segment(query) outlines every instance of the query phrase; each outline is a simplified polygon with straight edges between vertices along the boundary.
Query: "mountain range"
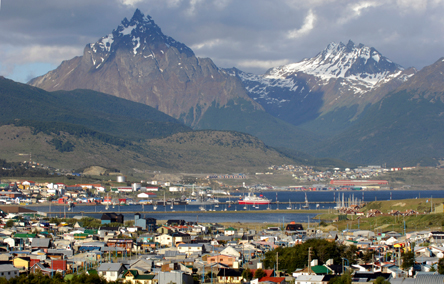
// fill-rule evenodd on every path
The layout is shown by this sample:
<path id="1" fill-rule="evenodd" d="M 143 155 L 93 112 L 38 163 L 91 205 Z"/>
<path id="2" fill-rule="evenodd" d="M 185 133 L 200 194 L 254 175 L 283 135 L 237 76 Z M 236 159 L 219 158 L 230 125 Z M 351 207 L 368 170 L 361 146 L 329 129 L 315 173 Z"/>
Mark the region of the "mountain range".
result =
<path id="1" fill-rule="evenodd" d="M 113 169 L 118 169 L 125 173 L 134 173 L 141 174 L 152 171 L 173 172 L 211 172 L 222 173 L 259 171 L 271 164 L 294 163 L 293 159 L 267 146 L 257 138 L 248 134 L 231 131 L 200 130 L 194 131 L 177 120 L 149 106 L 90 90 L 81 90 L 48 92 L 41 89 L 0 77 L 0 98 L 3 110 L 0 114 L 0 145 L 0 157 L 12 161 L 22 161 L 23 153 L 32 155 L 33 161 L 65 169 L 77 169 L 95 165 Z"/>
<path id="2" fill-rule="evenodd" d="M 352 43 L 331 43 L 322 51 L 313 57 L 294 63 L 272 68 L 262 75 L 249 74 L 235 68 L 227 69 L 218 68 L 209 58 L 198 58 L 189 47 L 165 35 L 149 16 L 145 16 L 139 9 L 130 20 L 125 18 L 117 28 L 94 43 L 86 45 L 83 55 L 63 62 L 58 68 L 30 81 L 30 85 L 52 92 L 64 90 L 89 89 L 147 105 L 166 114 L 190 129 L 234 130 L 256 136 L 268 145 L 280 148 L 281 153 L 304 152 L 314 156 L 338 158 L 355 163 L 386 163 L 390 165 L 435 164 L 444 156 L 444 147 L 440 139 L 442 100 L 443 67 L 440 61 L 419 71 L 414 68 L 405 68 L 385 57 L 373 47 Z"/>
<path id="3" fill-rule="evenodd" d="M 143 15 L 140 10 L 136 10 L 131 20 L 125 18 L 118 27 L 109 34 L 101 38 L 97 42 L 86 45 L 83 55 L 63 62 L 58 68 L 40 77 L 31 80 L 29 84 L 49 91 L 83 89 L 90 89 L 148 105 L 174 118 L 194 129 L 232 130 L 249 133 L 258 137 L 268 144 L 273 146 L 290 147 L 294 145 L 310 144 L 317 139 L 316 135 L 275 118 L 264 111 L 262 106 L 249 97 L 241 81 L 236 77 L 219 68 L 208 58 L 197 58 L 191 49 L 185 45 L 165 35 L 149 16 Z M 274 139 L 281 134 L 285 136 L 282 140 Z"/>
<path id="4" fill-rule="evenodd" d="M 232 73 L 238 76 L 243 82 L 251 98 L 262 105 L 267 112 L 288 122 L 325 136 L 330 136 L 338 133 L 346 128 L 370 105 L 380 100 L 384 95 L 393 90 L 410 77 L 416 73 L 414 68 L 405 69 L 382 55 L 375 49 L 362 44 L 356 45 L 350 40 L 347 44 L 341 43 L 331 43 L 322 51 L 312 58 L 308 58 L 299 62 L 273 68 L 262 75 L 256 75 L 232 69 Z"/>

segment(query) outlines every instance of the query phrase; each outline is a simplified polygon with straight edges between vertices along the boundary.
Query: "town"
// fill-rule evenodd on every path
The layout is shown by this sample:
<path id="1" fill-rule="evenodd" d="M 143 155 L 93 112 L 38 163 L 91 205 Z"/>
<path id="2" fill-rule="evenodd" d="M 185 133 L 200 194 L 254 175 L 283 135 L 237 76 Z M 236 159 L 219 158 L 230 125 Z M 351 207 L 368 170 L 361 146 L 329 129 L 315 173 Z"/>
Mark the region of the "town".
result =
<path id="1" fill-rule="evenodd" d="M 160 220 L 137 213 L 116 212 L 109 207 L 96 218 L 70 211 L 75 205 L 90 208 L 92 204 L 128 204 L 128 199 L 119 197 L 123 194 L 134 194 L 134 203 L 162 194 L 182 193 L 196 188 L 186 186 L 182 188 L 174 183 L 155 181 L 127 185 L 124 176 L 117 176 L 117 181 L 126 185 L 79 184 L 69 185 L 63 183 L 35 182 L 28 180 L 2 183 L 1 228 L 1 276 L 8 280 L 33 273 L 51 276 L 58 275 L 66 281 L 78 275 L 95 275 L 109 282 L 140 283 L 347 283 L 415 283 L 421 279 L 444 280 L 444 261 L 444 232 L 440 231 L 443 223 L 443 199 L 436 198 L 434 202 L 422 199 L 393 201 L 387 204 L 358 202 L 357 198 L 338 198 L 336 209 L 319 211 L 319 221 L 300 223 L 289 220 L 284 224 L 258 224 L 233 222 L 210 223 L 180 219 Z M 33 210 L 34 203 L 63 208 L 64 214 Z M 427 223 L 428 228 L 421 227 L 414 231 L 412 222 Z M 157 199 L 159 203 L 166 202 L 165 196 Z M 360 180 L 349 178 L 347 184 Z M 264 210 L 257 210 L 254 214 L 263 214 Z"/>

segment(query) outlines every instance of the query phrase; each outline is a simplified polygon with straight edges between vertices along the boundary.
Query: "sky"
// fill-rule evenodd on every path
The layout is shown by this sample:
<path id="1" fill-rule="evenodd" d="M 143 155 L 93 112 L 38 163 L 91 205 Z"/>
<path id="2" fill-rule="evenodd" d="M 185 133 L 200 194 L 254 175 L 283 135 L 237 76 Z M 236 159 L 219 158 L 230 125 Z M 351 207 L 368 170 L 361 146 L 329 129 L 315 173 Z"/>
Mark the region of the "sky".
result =
<path id="1" fill-rule="evenodd" d="M 152 18 L 165 34 L 189 46 L 198 57 L 210 57 L 218 67 L 227 68 L 235 67 L 247 72 L 263 74 L 267 69 L 290 63 L 294 63 L 316 55 L 332 42 L 347 42 L 351 40 L 356 44 L 361 43 L 375 48 L 385 56 L 404 67 L 414 67 L 420 69 L 437 61 L 444 53 L 444 0 L 265 0 L 74 0 L 0 0 L 0 75 L 22 83 L 56 68 L 63 61 L 82 55 L 85 46 L 110 33 L 126 17 L 130 20 L 136 8 Z"/>

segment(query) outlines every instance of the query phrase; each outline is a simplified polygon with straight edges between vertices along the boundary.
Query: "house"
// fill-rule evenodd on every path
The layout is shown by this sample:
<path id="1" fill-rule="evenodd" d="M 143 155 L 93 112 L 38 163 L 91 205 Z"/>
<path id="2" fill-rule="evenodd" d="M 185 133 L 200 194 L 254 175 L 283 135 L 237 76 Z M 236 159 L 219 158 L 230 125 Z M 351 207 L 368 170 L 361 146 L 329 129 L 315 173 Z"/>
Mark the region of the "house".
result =
<path id="1" fill-rule="evenodd" d="M 160 235 L 155 237 L 155 242 L 159 243 L 162 246 L 170 246 L 170 248 L 173 244 L 173 237 L 171 235 L 165 234 Z"/>
<path id="2" fill-rule="evenodd" d="M 242 275 L 243 269 L 235 269 L 227 268 L 223 268 L 221 269 L 220 269 L 217 275 L 218 281 L 220 283 L 242 283 L 243 279 Z"/>
<path id="3" fill-rule="evenodd" d="M 50 238 L 33 238 L 31 242 L 31 248 L 34 249 L 40 249 L 44 251 L 46 254 L 48 251 L 48 250 L 51 246 L 52 239 Z"/>
<path id="4" fill-rule="evenodd" d="M 232 227 L 230 227 L 224 230 L 224 235 L 227 236 L 231 236 L 235 235 L 235 234 L 237 231 L 238 230 Z"/>
<path id="5" fill-rule="evenodd" d="M 182 226 L 186 224 L 185 220 L 167 220 L 166 225 L 169 226 Z"/>
<path id="6" fill-rule="evenodd" d="M 167 283 L 186 284 L 191 284 L 195 283 L 192 276 L 181 271 L 171 271 L 167 272 L 159 272 L 156 277 L 158 282 L 156 283 Z"/>
<path id="7" fill-rule="evenodd" d="M 39 262 L 36 262 L 30 269 L 30 273 L 34 273 L 35 274 L 39 272 L 40 272 L 44 275 L 47 275 L 51 277 L 52 275 L 56 273 L 56 270 L 54 270 L 45 266 L 41 263 Z"/>
<path id="8" fill-rule="evenodd" d="M 143 273 L 151 271 L 154 267 L 154 261 L 150 259 L 149 259 L 140 258 L 132 262 L 130 262 L 130 268 L 128 269 L 137 270 L 138 270 L 140 274 L 142 271 Z"/>
<path id="9" fill-rule="evenodd" d="M 287 225 L 285 231 L 288 233 L 295 233 L 295 232 L 304 230 L 302 224 L 298 224 L 293 221 L 288 224 Z"/>
<path id="10" fill-rule="evenodd" d="M 167 226 L 162 226 L 158 228 L 157 228 L 156 232 L 160 234 L 170 234 L 170 235 L 174 232 L 175 232 L 174 228 Z"/>
<path id="11" fill-rule="evenodd" d="M 221 252 L 222 256 L 223 255 L 231 256 L 237 259 L 240 259 L 241 255 L 241 253 L 237 250 L 234 248 L 230 246 L 228 247 L 227 247 L 223 250 Z"/>
<path id="12" fill-rule="evenodd" d="M 176 232 L 172 234 L 173 239 L 173 243 L 174 245 L 182 243 L 191 243 L 191 238 L 190 234 L 186 233 L 178 232 Z"/>
<path id="13" fill-rule="evenodd" d="M 225 265 L 228 267 L 233 267 L 234 263 L 236 262 L 236 258 L 232 256 L 220 254 L 213 256 L 209 256 L 207 259 L 207 264 L 209 265 L 215 263 L 220 263 Z"/>
<path id="14" fill-rule="evenodd" d="M 0 277 L 2 277 L 6 278 L 6 280 L 19 276 L 19 269 L 10 264 L 0 264 Z"/>
<path id="15" fill-rule="evenodd" d="M 98 231 L 99 238 L 108 238 L 116 236 L 118 236 L 120 233 L 119 227 L 100 227 Z"/>
<path id="16" fill-rule="evenodd" d="M 101 224 L 118 223 L 124 224 L 124 218 L 123 214 L 109 213 L 103 213 L 102 217 L 101 218 Z"/>
<path id="17" fill-rule="evenodd" d="M 432 231 L 429 236 L 429 239 L 430 243 L 442 244 L 444 241 L 444 232 L 438 231 Z"/>
<path id="18" fill-rule="evenodd" d="M 270 277 L 266 276 L 259 279 L 254 279 L 250 282 L 251 284 L 266 283 L 270 283 L 283 284 L 288 283 L 285 281 L 285 277 Z"/>
<path id="19" fill-rule="evenodd" d="M 189 255 L 194 254 L 203 255 L 201 254 L 205 252 L 204 245 L 202 244 L 195 244 L 183 243 L 185 244 L 180 244 L 177 246 L 179 253 L 184 253 L 189 256 Z"/>
<path id="20" fill-rule="evenodd" d="M 18 256 L 13 259 L 13 266 L 20 269 L 28 270 L 30 266 L 31 261 L 30 257 L 22 256 Z"/>
<path id="21" fill-rule="evenodd" d="M 139 213 L 136 213 L 134 216 L 134 222 L 135 220 L 134 226 L 140 227 L 143 229 L 141 230 L 146 230 L 150 232 L 152 232 L 156 230 L 156 224 L 157 220 L 154 218 L 141 218 Z"/>
<path id="22" fill-rule="evenodd" d="M 119 239 L 111 238 L 113 239 L 108 239 L 107 246 L 110 248 L 114 248 L 118 247 L 123 249 L 127 251 L 128 253 L 131 252 L 133 246 L 134 240 L 132 239 Z"/>
<path id="23" fill-rule="evenodd" d="M 155 275 L 153 274 L 139 274 L 139 270 L 127 270 L 123 275 L 124 281 L 125 283 L 138 284 L 155 284 L 154 279 Z"/>
<path id="24" fill-rule="evenodd" d="M 295 279 L 295 283 L 298 284 L 313 284 L 317 283 L 322 284 L 324 283 L 323 278 L 324 280 L 324 276 L 322 275 L 300 275 Z"/>
<path id="25" fill-rule="evenodd" d="M 98 275 L 103 277 L 108 281 L 115 281 L 119 279 L 121 274 L 125 271 L 124 266 L 122 263 L 102 263 L 97 269 Z"/>

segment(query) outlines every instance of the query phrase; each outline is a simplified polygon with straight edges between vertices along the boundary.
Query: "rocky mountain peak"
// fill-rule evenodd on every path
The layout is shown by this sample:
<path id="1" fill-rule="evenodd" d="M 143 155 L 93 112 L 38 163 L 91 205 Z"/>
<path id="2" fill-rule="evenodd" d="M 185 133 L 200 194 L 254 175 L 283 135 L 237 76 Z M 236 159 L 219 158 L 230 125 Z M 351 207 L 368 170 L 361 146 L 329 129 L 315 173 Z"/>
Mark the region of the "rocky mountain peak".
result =
<path id="1" fill-rule="evenodd" d="M 272 69 L 268 74 L 276 76 L 278 74 L 284 77 L 297 72 L 303 72 L 307 74 L 314 75 L 323 79 L 328 80 L 332 78 L 348 78 L 356 80 L 361 80 L 373 85 L 390 74 L 404 70 L 401 66 L 391 61 L 385 57 L 374 48 L 366 46 L 361 43 L 357 45 L 351 40 L 346 44 L 341 42 L 337 43 L 333 42 L 328 45 L 325 49 L 312 58 L 305 59 L 299 62 Z"/>
<path id="2" fill-rule="evenodd" d="M 92 60 L 93 64 L 97 69 L 106 60 L 108 56 L 119 49 L 124 49 L 136 56 L 142 56 L 145 58 L 154 58 L 156 54 L 160 55 L 165 53 L 169 48 L 173 47 L 177 49 L 179 53 L 185 54 L 188 56 L 194 56 L 193 51 L 184 44 L 177 41 L 170 37 L 163 34 L 160 28 L 149 15 L 144 15 L 138 8 L 131 19 L 124 18 L 119 26 L 109 34 L 101 38 L 95 43 L 89 44 L 86 48 L 84 52 L 92 54 Z M 98 54 L 99 58 L 95 58 L 94 54 Z"/>

